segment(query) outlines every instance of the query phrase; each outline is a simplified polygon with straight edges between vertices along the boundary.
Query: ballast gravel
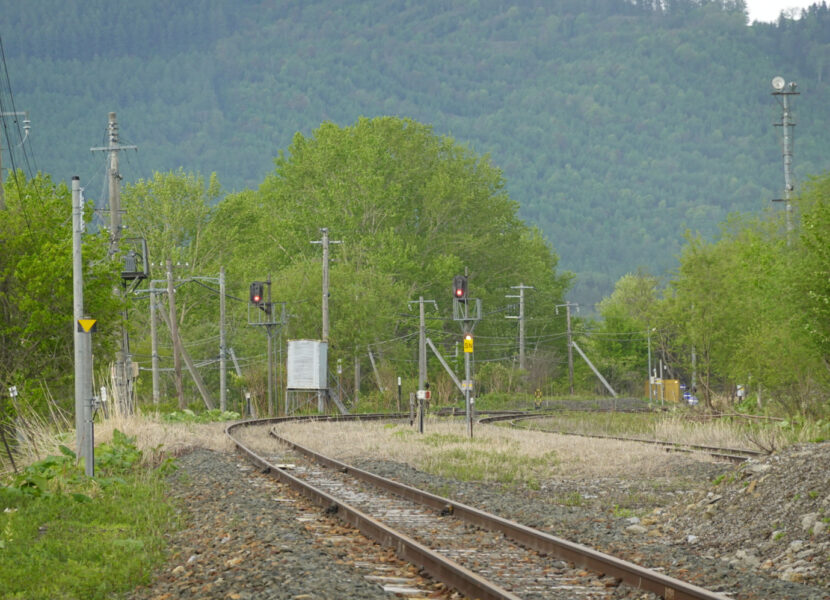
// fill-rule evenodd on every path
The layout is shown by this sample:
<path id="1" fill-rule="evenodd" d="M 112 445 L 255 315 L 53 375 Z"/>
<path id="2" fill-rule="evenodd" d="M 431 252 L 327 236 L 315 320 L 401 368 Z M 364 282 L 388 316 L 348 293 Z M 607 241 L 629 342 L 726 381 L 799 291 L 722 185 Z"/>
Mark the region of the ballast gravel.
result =
<path id="1" fill-rule="evenodd" d="M 315 526 L 322 517 L 316 507 L 308 507 L 285 486 L 245 464 L 240 456 L 198 449 L 176 459 L 178 469 L 170 482 L 172 500 L 177 503 L 186 522 L 184 527 L 169 538 L 170 554 L 168 562 L 157 572 L 151 585 L 137 590 L 129 596 L 131 600 L 218 599 L 238 600 L 285 599 L 344 599 L 371 600 L 390 598 L 380 586 L 371 582 L 329 542 L 343 536 L 315 535 Z M 388 561 L 393 567 L 407 568 L 389 556 Z M 383 560 L 384 551 L 378 547 L 378 552 Z"/>
<path id="2" fill-rule="evenodd" d="M 419 471 L 409 465 L 379 460 L 357 461 L 357 466 L 575 541 L 739 600 L 774 599 L 801 600 L 830 600 L 830 538 L 826 525 L 830 512 L 830 444 L 806 445 L 739 466 L 678 459 L 678 481 L 632 481 L 621 478 L 589 480 L 550 480 L 536 490 L 450 480 Z M 187 518 L 187 526 L 170 537 L 171 560 L 159 570 L 151 586 L 135 591 L 130 600 L 170 600 L 182 598 L 277 599 L 367 599 L 395 597 L 370 580 L 351 550 L 333 547 L 331 530 L 322 535 L 315 530 L 323 511 L 306 505 L 279 482 L 245 464 L 240 456 L 197 449 L 177 459 L 179 469 L 171 483 L 171 493 Z M 417 573 L 378 547 L 376 560 L 387 561 L 394 572 L 417 577 Z M 415 597 L 453 597 L 439 586 L 433 594 Z"/>

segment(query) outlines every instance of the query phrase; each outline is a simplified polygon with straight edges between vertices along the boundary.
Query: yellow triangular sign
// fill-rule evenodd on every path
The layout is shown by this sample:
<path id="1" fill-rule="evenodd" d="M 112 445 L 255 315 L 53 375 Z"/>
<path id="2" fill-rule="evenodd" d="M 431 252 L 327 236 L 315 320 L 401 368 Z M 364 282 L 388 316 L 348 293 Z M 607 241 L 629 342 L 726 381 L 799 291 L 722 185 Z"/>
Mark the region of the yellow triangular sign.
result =
<path id="1" fill-rule="evenodd" d="M 96 326 L 97 320 L 95 319 L 90 319 L 79 319 L 78 322 L 79 327 L 79 331 L 88 333 L 92 332 L 96 330 Z"/>

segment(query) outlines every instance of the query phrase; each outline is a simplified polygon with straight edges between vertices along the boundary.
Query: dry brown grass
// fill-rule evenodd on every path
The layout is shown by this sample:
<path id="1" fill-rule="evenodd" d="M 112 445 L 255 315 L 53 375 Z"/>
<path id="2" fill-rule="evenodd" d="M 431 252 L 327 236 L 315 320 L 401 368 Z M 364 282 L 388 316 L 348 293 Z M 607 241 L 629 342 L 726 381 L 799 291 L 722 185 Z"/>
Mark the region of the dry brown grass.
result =
<path id="1" fill-rule="evenodd" d="M 233 451 L 233 445 L 223 431 L 228 423 L 168 423 L 161 421 L 158 415 L 132 415 L 111 417 L 95 425 L 95 443 L 110 441 L 115 428 L 128 436 L 135 437 L 137 447 L 145 452 L 149 460 L 156 451 L 175 456 L 197 447 L 206 448 L 218 451 Z"/>
<path id="2" fill-rule="evenodd" d="M 149 415 L 135 414 L 127 416 L 112 410 L 107 416 L 101 415 L 95 424 L 94 434 L 96 445 L 111 441 L 115 429 L 128 436 L 135 437 L 136 446 L 143 451 L 145 461 L 149 463 L 157 460 L 160 455 L 177 456 L 197 446 L 220 451 L 232 451 L 233 445 L 224 433 L 225 423 L 198 424 L 194 423 L 164 423 L 157 414 Z M 59 423 L 51 422 L 32 414 L 24 420 L 24 426 L 17 431 L 20 441 L 15 452 L 15 462 L 18 469 L 48 456 L 60 454 L 59 446 L 63 445 L 73 450 L 77 449 L 74 424 L 63 420 Z M 0 476 L 6 476 L 13 471 L 4 448 L 0 456 Z"/>
<path id="3" fill-rule="evenodd" d="M 620 475 L 648 478 L 676 475 L 678 456 L 670 456 L 662 449 L 641 444 L 567 436 L 486 425 L 476 426 L 473 441 L 466 437 L 464 423 L 427 419 L 423 437 L 407 425 L 391 426 L 373 422 L 303 423 L 289 423 L 280 425 L 277 430 L 286 438 L 347 462 L 360 458 L 381 459 L 407 463 L 426 471 L 432 471 L 450 456 L 462 453 L 473 472 L 489 472 L 500 467 L 515 469 L 526 463 L 531 465 L 536 477 L 610 477 Z M 505 456 L 516 457 L 508 461 L 496 459 Z M 499 480 L 498 473 L 490 473 L 492 479 Z M 709 460 L 697 456 L 696 460 Z"/>
<path id="4" fill-rule="evenodd" d="M 727 448 L 753 448 L 746 436 L 746 430 L 723 420 L 713 420 L 706 422 L 696 422 L 678 417 L 670 417 L 656 422 L 654 430 L 655 439 L 681 444 L 700 445 Z"/>

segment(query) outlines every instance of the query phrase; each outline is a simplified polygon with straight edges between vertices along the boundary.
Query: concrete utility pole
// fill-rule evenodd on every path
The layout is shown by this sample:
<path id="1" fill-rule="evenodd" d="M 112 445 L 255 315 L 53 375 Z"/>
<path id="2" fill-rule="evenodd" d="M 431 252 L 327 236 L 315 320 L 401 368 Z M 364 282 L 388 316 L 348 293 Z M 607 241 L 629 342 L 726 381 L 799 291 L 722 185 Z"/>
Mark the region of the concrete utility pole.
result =
<path id="1" fill-rule="evenodd" d="M 21 145 L 27 140 L 30 129 L 30 122 L 28 118 L 28 112 L 0 112 L 0 118 L 5 117 L 11 117 L 24 116 L 24 136 Z M 2 162 L 2 134 L 4 127 L 0 127 L 0 210 L 6 210 L 3 179 Z"/>
<path id="2" fill-rule="evenodd" d="M 219 279 L 220 297 L 220 346 L 219 350 L 220 368 L 220 410 L 224 413 L 227 409 L 227 368 L 226 349 L 225 326 L 226 309 L 225 292 L 225 274 L 224 265 L 220 269 Z"/>
<path id="3" fill-rule="evenodd" d="M 92 420 L 92 368 L 91 333 L 81 329 L 80 320 L 84 318 L 82 244 L 82 235 L 84 230 L 83 215 L 83 203 L 79 177 L 75 175 L 72 179 L 73 227 L 73 317 L 75 373 L 75 416 L 77 451 L 78 458 L 84 461 L 87 475 L 93 475 L 94 445 L 91 428 Z"/>
<path id="4" fill-rule="evenodd" d="M 792 162 L 793 154 L 792 129 L 795 125 L 791 118 L 789 96 L 800 95 L 796 90 L 797 86 L 795 82 L 786 83 L 782 77 L 776 76 L 772 81 L 773 90 L 772 95 L 780 98 L 780 102 L 782 106 L 782 118 L 781 123 L 775 123 L 775 127 L 782 127 L 783 139 L 784 180 L 784 198 L 773 200 L 785 202 L 786 229 L 787 233 L 787 243 L 790 244 L 793 230 L 792 205 L 791 201 L 794 188 L 792 176 Z"/>
<path id="5" fill-rule="evenodd" d="M 646 332 L 647 336 L 647 346 L 648 374 L 648 381 L 649 397 L 649 401 L 652 401 L 653 397 L 653 383 L 652 364 L 651 341 L 651 333 L 652 329 L 648 328 Z"/>
<path id="6" fill-rule="evenodd" d="M 119 171 L 119 164 L 118 153 L 127 149 L 137 150 L 137 146 L 119 144 L 118 125 L 115 112 L 110 112 L 108 116 L 109 145 L 104 147 L 94 147 L 89 150 L 93 152 L 101 151 L 109 153 L 108 184 L 110 219 L 110 247 L 109 251 L 110 257 L 117 252 L 122 228 L 121 222 L 120 185 L 121 175 Z"/>
<path id="7" fill-rule="evenodd" d="M 160 401 L 159 368 L 158 340 L 156 311 L 157 306 L 156 295 L 156 291 L 152 280 L 149 285 L 149 291 L 151 339 L 151 355 L 152 377 L 152 396 L 154 405 L 158 405 Z"/>
<path id="8" fill-rule="evenodd" d="M 422 295 L 417 302 L 419 305 L 419 335 L 418 358 L 419 369 L 418 382 L 419 420 L 419 432 L 423 434 L 424 428 L 425 396 L 426 389 L 427 375 L 426 340 L 425 312 L 424 303 L 432 303 L 437 311 L 437 305 L 434 300 L 424 300 Z M 410 308 L 415 301 L 409 301 Z"/>
<path id="9" fill-rule="evenodd" d="M 183 410 L 186 408 L 186 404 L 183 393 L 181 358 L 178 343 L 179 336 L 178 331 L 178 326 L 176 314 L 175 293 L 173 281 L 172 264 L 172 260 L 166 259 L 167 290 L 169 310 L 169 315 L 172 343 L 172 347 L 174 363 L 174 379 L 177 395 L 179 409 Z"/>
<path id="10" fill-rule="evenodd" d="M 519 368 L 524 371 L 526 367 L 525 354 L 525 331 L 524 308 L 524 289 L 536 289 L 531 286 L 526 286 L 520 283 L 518 286 L 511 286 L 511 289 L 519 289 L 519 295 L 506 295 L 505 298 L 519 298 L 519 316 L 513 316 L 509 315 L 505 318 L 512 319 L 518 319 L 519 323 Z"/>
<path id="11" fill-rule="evenodd" d="M 119 165 L 118 152 L 130 149 L 138 150 L 136 146 L 125 146 L 119 144 L 118 133 L 118 125 L 115 112 L 109 112 L 108 119 L 109 142 L 107 147 L 94 147 L 89 150 L 93 152 L 101 151 L 109 153 L 108 188 L 110 219 L 110 235 L 109 256 L 114 259 L 117 254 L 122 230 L 121 217 L 120 192 L 120 181 L 122 177 L 119 171 Z M 129 340 L 125 314 L 124 321 L 121 326 L 121 346 L 117 354 L 115 369 L 116 389 L 116 402 L 127 411 L 131 411 L 132 368 L 130 363 Z M 116 293 L 119 297 L 121 293 L 116 287 Z"/>
<path id="12" fill-rule="evenodd" d="M 343 241 L 329 240 L 328 231 L 327 226 L 319 229 L 322 234 L 322 240 L 313 241 L 310 243 L 317 244 L 322 244 L 323 249 L 322 268 L 322 342 L 328 342 L 329 332 L 329 312 L 328 308 L 329 288 L 329 244 L 341 244 Z"/>
<path id="13" fill-rule="evenodd" d="M 354 401 L 353 406 L 356 408 L 359 400 L 359 395 L 361 376 L 361 368 L 360 363 L 359 356 L 356 346 L 354 354 Z"/>
<path id="14" fill-rule="evenodd" d="M 573 345 L 571 323 L 571 316 L 570 307 L 575 306 L 578 312 L 578 304 L 568 302 L 561 305 L 557 305 L 555 309 L 558 315 L 558 308 L 565 307 L 566 311 L 567 342 L 568 352 L 569 385 L 569 391 L 570 395 L 574 395 L 574 380 L 573 357 Z"/>

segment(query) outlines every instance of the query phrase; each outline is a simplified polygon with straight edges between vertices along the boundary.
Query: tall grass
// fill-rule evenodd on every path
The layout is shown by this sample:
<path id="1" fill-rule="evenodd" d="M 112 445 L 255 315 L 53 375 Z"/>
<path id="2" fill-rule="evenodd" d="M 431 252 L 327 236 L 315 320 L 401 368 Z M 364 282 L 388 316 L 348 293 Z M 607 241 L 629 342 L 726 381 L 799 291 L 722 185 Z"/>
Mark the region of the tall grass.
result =
<path id="1" fill-rule="evenodd" d="M 16 474 L 12 474 L 12 465 L 7 454 L 0 461 L 4 475 L 0 481 L 0 598 L 35 600 L 109 598 L 148 582 L 154 567 L 164 559 L 164 533 L 178 526 L 178 517 L 166 497 L 164 478 L 170 463 L 165 459 L 197 446 L 228 451 L 231 446 L 220 423 L 169 422 L 157 414 L 126 414 L 115 405 L 97 414 L 95 423 L 96 461 L 95 478 L 87 478 L 72 449 L 75 445 L 74 425 L 54 409 L 47 419 L 20 405 L 14 438 Z"/>

